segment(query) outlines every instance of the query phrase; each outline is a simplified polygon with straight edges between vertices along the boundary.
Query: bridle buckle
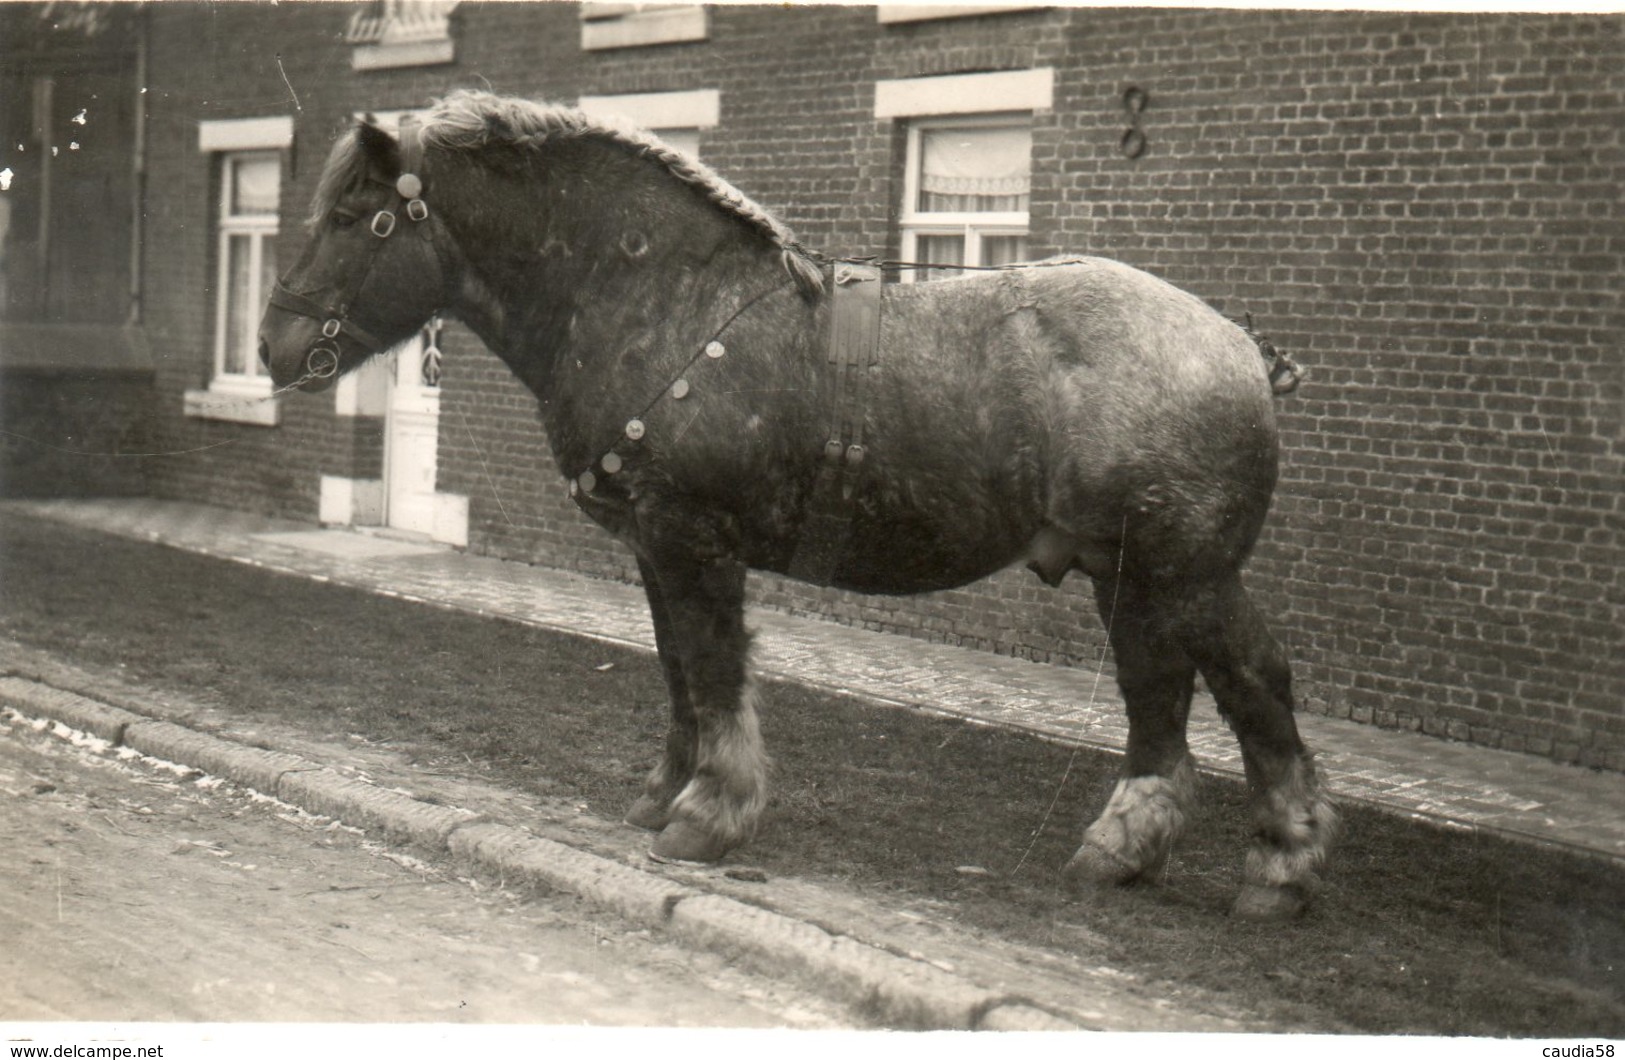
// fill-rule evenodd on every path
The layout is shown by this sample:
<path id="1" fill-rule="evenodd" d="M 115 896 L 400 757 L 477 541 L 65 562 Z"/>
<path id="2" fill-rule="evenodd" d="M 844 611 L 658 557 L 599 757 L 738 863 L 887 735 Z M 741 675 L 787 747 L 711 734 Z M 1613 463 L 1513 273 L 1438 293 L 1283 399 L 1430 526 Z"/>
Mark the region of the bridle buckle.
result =
<path id="1" fill-rule="evenodd" d="M 397 219 L 395 214 L 387 210 L 381 210 L 372 218 L 371 229 L 372 234 L 382 239 L 388 238 L 395 229 Z"/>

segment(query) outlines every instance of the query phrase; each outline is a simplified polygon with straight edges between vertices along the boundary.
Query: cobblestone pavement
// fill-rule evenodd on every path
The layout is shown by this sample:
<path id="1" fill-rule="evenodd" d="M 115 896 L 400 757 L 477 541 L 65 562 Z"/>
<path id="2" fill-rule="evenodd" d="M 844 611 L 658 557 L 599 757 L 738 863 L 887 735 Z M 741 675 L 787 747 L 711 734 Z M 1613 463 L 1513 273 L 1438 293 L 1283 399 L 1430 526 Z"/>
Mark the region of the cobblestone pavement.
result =
<path id="1" fill-rule="evenodd" d="M 641 588 L 349 529 L 327 529 L 204 506 L 143 499 L 6 503 L 41 516 L 177 548 L 477 614 L 491 615 L 653 651 L 653 634 Z M 765 675 L 884 703 L 933 710 L 1094 747 L 1121 750 L 1127 733 L 1122 708 L 1113 680 L 1088 671 L 1035 663 L 754 608 L 749 617 L 757 633 L 754 662 Z M 1452 827 L 1482 829 L 1625 859 L 1625 776 L 1554 763 L 1535 757 L 1301 713 L 1297 721 L 1337 795 Z M 1240 753 L 1208 697 L 1199 697 L 1190 722 L 1191 747 L 1206 771 L 1240 776 Z"/>

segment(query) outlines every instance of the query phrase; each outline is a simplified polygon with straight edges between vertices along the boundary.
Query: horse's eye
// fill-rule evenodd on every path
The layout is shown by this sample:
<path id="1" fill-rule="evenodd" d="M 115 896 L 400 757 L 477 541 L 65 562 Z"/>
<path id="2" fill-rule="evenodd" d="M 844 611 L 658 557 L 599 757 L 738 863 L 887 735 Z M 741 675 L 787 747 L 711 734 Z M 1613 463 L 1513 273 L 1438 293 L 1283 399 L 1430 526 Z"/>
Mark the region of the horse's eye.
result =
<path id="1" fill-rule="evenodd" d="M 335 207 L 331 215 L 333 221 L 337 226 L 345 228 L 352 226 L 360 219 L 360 214 L 341 207 Z"/>

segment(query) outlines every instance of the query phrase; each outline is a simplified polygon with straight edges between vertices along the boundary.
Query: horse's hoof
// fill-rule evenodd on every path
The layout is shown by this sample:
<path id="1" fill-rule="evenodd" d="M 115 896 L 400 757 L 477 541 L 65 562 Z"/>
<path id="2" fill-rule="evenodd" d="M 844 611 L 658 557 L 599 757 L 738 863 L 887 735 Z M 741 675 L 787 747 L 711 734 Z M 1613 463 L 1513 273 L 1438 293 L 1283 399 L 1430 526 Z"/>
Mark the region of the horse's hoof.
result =
<path id="1" fill-rule="evenodd" d="M 719 860 L 734 846 L 684 818 L 677 818 L 668 823 L 656 838 L 648 854 L 656 862 L 708 864 Z"/>
<path id="2" fill-rule="evenodd" d="M 1308 897 L 1302 889 L 1294 886 L 1277 886 L 1258 884 L 1247 884 L 1243 888 L 1232 908 L 1231 915 L 1238 919 L 1260 922 L 1275 922 L 1289 920 L 1301 915 L 1308 905 Z"/>
<path id="3" fill-rule="evenodd" d="M 1141 877 L 1142 870 L 1098 844 L 1086 839 L 1063 870 L 1063 876 L 1075 886 L 1100 885 L 1126 885 Z"/>
<path id="4" fill-rule="evenodd" d="M 647 795 L 641 795 L 630 808 L 624 819 L 626 823 L 639 828 L 656 832 L 663 830 L 670 822 L 672 818 L 670 801 L 654 799 Z"/>

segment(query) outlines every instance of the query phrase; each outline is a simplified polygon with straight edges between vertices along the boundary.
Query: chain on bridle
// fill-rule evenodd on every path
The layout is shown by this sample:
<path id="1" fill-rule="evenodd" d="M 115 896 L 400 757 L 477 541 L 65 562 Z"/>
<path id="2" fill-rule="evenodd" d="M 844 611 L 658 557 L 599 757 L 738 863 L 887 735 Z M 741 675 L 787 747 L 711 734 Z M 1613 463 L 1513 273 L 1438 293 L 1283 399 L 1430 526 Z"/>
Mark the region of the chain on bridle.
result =
<path id="1" fill-rule="evenodd" d="M 374 214 L 368 227 L 376 240 L 370 244 L 363 267 L 355 271 L 349 284 L 336 291 L 328 303 L 290 289 L 279 278 L 269 300 L 272 306 L 322 322 L 321 335 L 307 351 L 301 383 L 314 379 L 328 379 L 336 373 L 340 365 L 339 336 L 347 336 L 371 353 L 381 353 L 388 345 L 349 317 L 354 300 L 367 283 L 383 245 L 397 229 L 398 219 L 396 212 L 384 207 Z M 391 186 L 405 203 L 405 215 L 415 224 L 428 220 L 431 211 L 422 197 L 424 186 L 421 176 L 422 148 L 415 115 L 401 118 L 399 136 L 403 170 Z M 430 245 L 444 282 L 444 266 L 438 246 Z M 369 176 L 369 181 L 389 185 L 387 181 Z"/>

